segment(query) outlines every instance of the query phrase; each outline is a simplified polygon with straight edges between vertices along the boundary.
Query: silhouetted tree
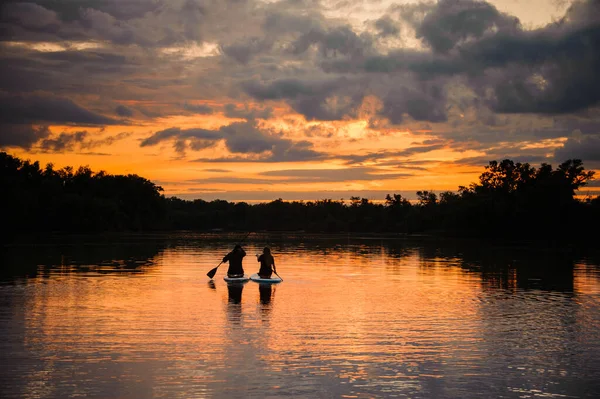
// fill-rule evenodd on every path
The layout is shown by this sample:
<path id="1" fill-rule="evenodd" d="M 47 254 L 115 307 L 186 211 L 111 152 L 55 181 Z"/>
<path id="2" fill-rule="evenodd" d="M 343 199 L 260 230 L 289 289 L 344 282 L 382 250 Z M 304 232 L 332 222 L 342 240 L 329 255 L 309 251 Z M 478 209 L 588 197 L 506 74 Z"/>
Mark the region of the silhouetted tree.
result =
<path id="1" fill-rule="evenodd" d="M 145 178 L 135 175 L 111 175 L 102 171 L 95 172 L 85 165 L 75 169 L 69 166 L 57 170 L 51 163 L 40 169 L 39 163 L 22 160 L 0 151 L 0 205 L 3 212 L 4 231 L 90 231 L 167 229 L 304 231 L 323 232 L 387 232 L 404 233 L 433 232 L 513 239 L 542 239 L 555 244 L 580 238 L 575 232 L 589 232 L 588 236 L 598 236 L 597 229 L 586 229 L 587 226 L 597 226 L 600 221 L 600 197 L 578 201 L 574 194 L 594 178 L 594 172 L 585 170 L 581 160 L 567 160 L 554 169 L 548 164 L 542 164 L 537 169 L 526 163 L 516 163 L 511 160 L 491 161 L 475 184 L 459 187 L 457 192 L 444 191 L 438 195 L 431 191 L 417 191 L 417 199 L 414 204 L 400 194 L 386 194 L 384 204 L 373 203 L 368 198 L 352 197 L 348 203 L 326 199 L 314 201 L 285 201 L 280 198 L 270 202 L 252 205 L 243 202 L 233 203 L 222 200 L 205 201 L 201 199 L 187 201 L 175 197 L 165 198 L 160 187 Z"/>

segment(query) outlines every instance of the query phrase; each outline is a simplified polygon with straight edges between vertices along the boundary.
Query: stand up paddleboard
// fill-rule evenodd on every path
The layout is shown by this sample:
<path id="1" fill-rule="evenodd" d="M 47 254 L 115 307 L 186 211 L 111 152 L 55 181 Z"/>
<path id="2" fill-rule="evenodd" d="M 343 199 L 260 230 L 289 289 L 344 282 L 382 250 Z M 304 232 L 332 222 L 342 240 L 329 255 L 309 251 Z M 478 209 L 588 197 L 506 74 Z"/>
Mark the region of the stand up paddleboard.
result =
<path id="1" fill-rule="evenodd" d="M 224 279 L 226 282 L 231 283 L 236 283 L 247 282 L 249 279 L 250 278 L 246 275 L 242 276 L 244 277 L 231 277 L 225 276 Z"/>
<path id="2" fill-rule="evenodd" d="M 278 276 L 273 276 L 270 278 L 262 278 L 257 274 L 253 274 L 250 276 L 250 280 L 255 281 L 261 283 L 278 283 L 282 281 L 281 278 L 277 277 Z"/>

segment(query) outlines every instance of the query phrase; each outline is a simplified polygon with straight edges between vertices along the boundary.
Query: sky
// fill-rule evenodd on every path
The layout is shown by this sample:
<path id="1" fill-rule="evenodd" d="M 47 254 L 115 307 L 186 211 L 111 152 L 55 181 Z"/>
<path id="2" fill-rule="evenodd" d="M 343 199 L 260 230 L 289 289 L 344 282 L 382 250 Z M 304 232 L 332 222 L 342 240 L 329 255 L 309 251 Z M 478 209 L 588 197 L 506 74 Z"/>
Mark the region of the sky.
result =
<path id="1" fill-rule="evenodd" d="M 568 159 L 582 159 L 587 170 L 600 170 L 600 0 L 454 0 L 424 1 L 350 0 L 4 0 L 0 6 L 0 149 L 18 157 L 62 167 L 83 165 L 115 174 L 138 174 L 163 187 L 165 195 L 191 199 L 245 201 L 348 199 L 353 195 L 381 201 L 388 192 L 414 198 L 416 190 L 452 191 L 475 182 L 489 161 L 507 159 L 539 166 L 543 162 L 555 166 Z M 600 184 L 593 182 L 582 194 L 600 195 Z"/>

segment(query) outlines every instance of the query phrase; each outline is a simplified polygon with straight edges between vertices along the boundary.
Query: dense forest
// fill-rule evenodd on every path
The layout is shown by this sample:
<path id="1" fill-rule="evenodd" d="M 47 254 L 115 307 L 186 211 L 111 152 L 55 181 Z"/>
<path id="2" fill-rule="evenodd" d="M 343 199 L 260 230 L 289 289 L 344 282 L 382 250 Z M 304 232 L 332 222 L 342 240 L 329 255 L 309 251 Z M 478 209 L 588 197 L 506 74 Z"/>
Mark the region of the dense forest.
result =
<path id="1" fill-rule="evenodd" d="M 200 199 L 189 201 L 163 195 L 161 187 L 138 175 L 111 175 L 102 171 L 94 172 L 88 167 L 54 169 L 52 163 L 41 169 L 38 162 L 29 162 L 0 151 L 0 182 L 2 189 L 0 200 L 4 230 L 13 233 L 53 231 L 74 232 L 178 230 L 306 231 L 311 232 L 436 233 L 466 236 L 538 239 L 556 241 L 598 236 L 597 227 L 600 220 L 600 197 L 578 200 L 575 196 L 577 190 L 593 179 L 594 172 L 585 170 L 580 160 L 567 160 L 554 169 L 551 165 L 543 164 L 538 168 L 508 160 L 490 162 L 477 182 L 453 192 L 434 193 L 427 191 L 417 191 L 417 201 L 410 201 L 398 194 L 388 194 L 381 205 L 364 198 L 352 197 L 347 201 L 326 199 L 315 201 L 301 201 L 287 202 L 280 199 L 255 205 L 217 200 L 208 202 Z"/>

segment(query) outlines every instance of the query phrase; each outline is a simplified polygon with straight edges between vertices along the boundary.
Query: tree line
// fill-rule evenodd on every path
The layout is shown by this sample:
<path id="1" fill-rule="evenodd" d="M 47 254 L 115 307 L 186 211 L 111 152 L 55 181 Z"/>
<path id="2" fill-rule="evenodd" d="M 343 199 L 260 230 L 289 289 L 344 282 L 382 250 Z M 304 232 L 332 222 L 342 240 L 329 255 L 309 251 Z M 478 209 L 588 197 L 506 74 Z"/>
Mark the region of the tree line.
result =
<path id="1" fill-rule="evenodd" d="M 4 230 L 11 232 L 65 231 L 70 232 L 180 230 L 215 230 L 337 232 L 403 233 L 410 234 L 438 232 L 456 235 L 518 238 L 553 237 L 558 240 L 569 235 L 590 233 L 597 236 L 596 226 L 600 218 L 600 196 L 578 201 L 576 192 L 594 178 L 594 171 L 586 171 L 581 160 L 567 160 L 556 168 L 544 163 L 538 168 L 511 160 L 491 161 L 476 183 L 438 194 L 428 191 L 417 191 L 417 201 L 411 201 L 399 194 L 387 194 L 384 203 L 374 203 L 365 198 L 352 197 L 348 200 L 285 201 L 281 199 L 253 205 L 243 202 L 234 203 L 223 200 L 206 201 L 199 199 L 191 201 L 163 195 L 161 187 L 138 175 L 112 175 L 83 166 L 75 169 L 69 166 L 56 170 L 51 163 L 42 169 L 38 162 L 29 162 L 0 151 L 0 183 L 3 188 L 0 203 L 3 214 Z"/>

